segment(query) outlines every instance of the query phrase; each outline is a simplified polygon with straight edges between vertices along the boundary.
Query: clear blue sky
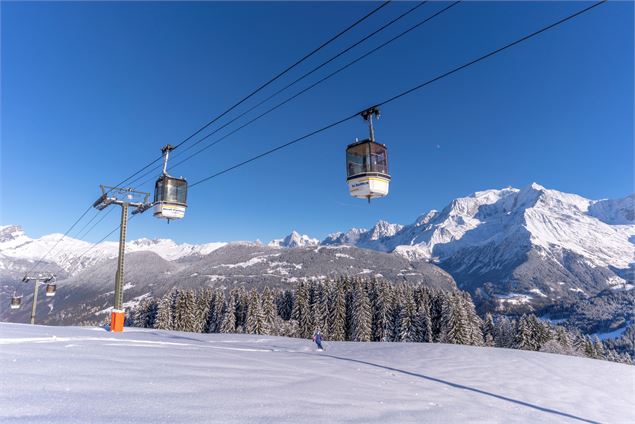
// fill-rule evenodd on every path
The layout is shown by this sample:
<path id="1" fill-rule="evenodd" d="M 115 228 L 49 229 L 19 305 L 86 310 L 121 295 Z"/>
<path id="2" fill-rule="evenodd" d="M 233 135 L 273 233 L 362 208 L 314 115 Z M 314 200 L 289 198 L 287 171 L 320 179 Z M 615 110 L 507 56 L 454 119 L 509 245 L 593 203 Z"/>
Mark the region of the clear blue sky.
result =
<path id="1" fill-rule="evenodd" d="M 367 131 L 360 118 L 190 190 L 187 219 L 167 225 L 147 213 L 131 222 L 129 237 L 169 237 L 181 242 L 269 239 L 286 235 L 292 228 L 322 239 L 328 232 L 372 225 L 379 219 L 408 224 L 425 211 L 443 208 L 451 199 L 484 189 L 536 183 L 593 198 L 618 198 L 633 192 L 633 2 L 610 2 L 556 29 L 432 85 L 385 107 L 376 129 L 378 140 L 389 145 L 392 180 L 390 196 L 371 203 L 349 197 L 345 181 L 344 150 L 347 144 Z M 160 154 L 160 146 L 176 143 L 269 78 L 375 7 L 376 3 L 303 2 L 249 3 L 2 2 L 2 151 L 1 224 L 20 223 L 31 236 L 64 231 L 98 195 L 100 183 L 115 184 Z M 362 109 L 591 4 L 584 2 L 465 2 L 176 169 L 191 182 Z M 413 5 L 396 1 L 291 73 L 295 77 Z M 393 27 L 365 43 L 320 72 L 320 77 L 445 5 L 432 1 Z M 119 211 L 111 213 L 87 238 L 96 241 L 117 225 Z M 290 94 L 316 79 L 317 75 L 291 89 Z"/>

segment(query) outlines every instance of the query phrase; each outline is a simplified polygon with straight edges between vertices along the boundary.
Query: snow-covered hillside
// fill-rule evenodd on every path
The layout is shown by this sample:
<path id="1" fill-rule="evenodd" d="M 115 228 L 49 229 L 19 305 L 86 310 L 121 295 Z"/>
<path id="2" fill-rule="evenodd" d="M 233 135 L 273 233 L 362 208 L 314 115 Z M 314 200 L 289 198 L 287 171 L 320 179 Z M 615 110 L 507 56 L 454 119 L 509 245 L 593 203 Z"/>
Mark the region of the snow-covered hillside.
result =
<path id="1" fill-rule="evenodd" d="M 422 344 L 326 342 L 326 352 L 316 352 L 310 340 L 260 336 L 180 333 L 155 330 L 129 329 L 116 335 L 94 327 L 50 327 L 0 323 L 0 421 L 37 423 L 186 422 L 286 422 L 290 423 L 377 422 L 478 422 L 629 423 L 635 421 L 634 396 L 635 367 L 603 361 L 525 351 L 437 344 Z"/>

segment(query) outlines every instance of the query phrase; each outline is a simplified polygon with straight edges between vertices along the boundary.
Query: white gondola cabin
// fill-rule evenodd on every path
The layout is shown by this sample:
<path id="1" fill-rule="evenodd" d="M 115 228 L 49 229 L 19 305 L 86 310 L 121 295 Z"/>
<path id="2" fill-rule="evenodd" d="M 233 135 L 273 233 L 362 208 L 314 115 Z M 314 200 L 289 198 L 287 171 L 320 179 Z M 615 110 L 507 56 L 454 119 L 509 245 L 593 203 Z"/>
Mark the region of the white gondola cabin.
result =
<path id="1" fill-rule="evenodd" d="M 170 144 L 162 148 L 162 150 L 164 156 L 163 175 L 158 178 L 155 184 L 154 205 L 154 216 L 158 218 L 171 219 L 180 219 L 184 218 L 185 212 L 187 205 L 187 181 L 183 178 L 179 178 L 173 177 L 167 174 L 167 164 L 169 153 L 173 148 Z"/>
<path id="2" fill-rule="evenodd" d="M 47 283 L 45 293 L 47 297 L 50 297 L 55 296 L 56 292 L 56 283 Z"/>
<path id="3" fill-rule="evenodd" d="M 388 172 L 388 152 L 386 146 L 375 141 L 374 136 L 374 130 L 372 122 L 373 115 L 379 116 L 379 110 L 375 107 L 361 113 L 363 118 L 369 122 L 370 134 L 370 138 L 350 144 L 346 150 L 347 181 L 351 195 L 358 198 L 371 199 L 385 196 L 388 194 L 391 177 Z"/>
<path id="4" fill-rule="evenodd" d="M 11 309 L 16 309 L 20 308 L 22 299 L 22 296 L 17 296 L 14 294 L 11 299 L 10 306 Z"/>

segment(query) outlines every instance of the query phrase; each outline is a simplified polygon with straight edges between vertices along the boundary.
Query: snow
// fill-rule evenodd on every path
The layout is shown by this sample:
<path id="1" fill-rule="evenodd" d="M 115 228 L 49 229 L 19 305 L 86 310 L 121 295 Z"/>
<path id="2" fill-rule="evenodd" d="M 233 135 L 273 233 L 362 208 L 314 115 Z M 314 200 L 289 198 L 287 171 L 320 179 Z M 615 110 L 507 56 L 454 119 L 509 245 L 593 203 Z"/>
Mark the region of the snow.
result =
<path id="1" fill-rule="evenodd" d="M 528 291 L 538 295 L 542 297 L 547 297 L 540 289 L 534 288 L 532 289 L 531 289 Z"/>
<path id="2" fill-rule="evenodd" d="M 566 318 L 554 319 L 552 319 L 548 316 L 542 316 L 538 318 L 549 323 L 556 325 L 558 325 L 566 322 L 567 320 Z"/>
<path id="3" fill-rule="evenodd" d="M 267 260 L 266 256 L 258 256 L 260 257 L 255 257 L 250 259 L 247 261 L 239 263 L 233 264 L 222 264 L 214 266 L 213 268 L 218 268 L 222 267 L 229 268 L 235 268 L 239 267 L 244 268 L 250 267 L 260 263 L 266 262 Z"/>
<path id="4" fill-rule="evenodd" d="M 512 293 L 507 294 L 502 294 L 496 295 L 500 302 L 504 303 L 515 304 L 513 305 L 525 304 L 529 303 L 533 298 L 532 296 L 526 294 Z"/>
<path id="5" fill-rule="evenodd" d="M 316 352 L 311 341 L 278 337 L 183 333 L 154 330 L 128 329 L 123 333 L 108 333 L 98 328 L 34 326 L 2 323 L 0 329 L 0 421 L 37 423 L 186 422 L 240 423 L 245 422 L 357 422 L 361 423 L 410 422 L 572 422 L 634 422 L 635 416 L 633 407 L 635 367 L 591 359 L 515 350 L 436 344 L 326 342 L 326 352 Z"/>
<path id="6" fill-rule="evenodd" d="M 299 247 L 316 246 L 320 243 L 318 239 L 312 238 L 306 235 L 301 235 L 297 232 L 294 229 L 291 234 L 282 239 L 275 239 L 268 243 L 268 247 L 281 247 L 285 248 L 294 247 Z"/>
<path id="7" fill-rule="evenodd" d="M 592 334 L 592 336 L 596 336 L 601 340 L 613 339 L 618 338 L 624 333 L 629 326 L 630 326 L 631 322 L 629 321 L 626 325 L 618 329 L 608 332 L 600 333 L 596 333 Z"/>

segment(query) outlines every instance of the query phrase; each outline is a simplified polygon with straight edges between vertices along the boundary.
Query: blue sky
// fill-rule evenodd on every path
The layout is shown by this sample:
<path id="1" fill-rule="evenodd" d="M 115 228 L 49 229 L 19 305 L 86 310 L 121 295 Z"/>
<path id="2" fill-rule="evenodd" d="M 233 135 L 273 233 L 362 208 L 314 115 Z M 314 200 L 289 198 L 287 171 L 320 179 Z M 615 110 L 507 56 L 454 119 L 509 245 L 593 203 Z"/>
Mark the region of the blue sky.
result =
<path id="1" fill-rule="evenodd" d="M 190 190 L 187 218 L 168 225 L 147 213 L 130 223 L 129 237 L 167 237 L 183 242 L 270 239 L 283 236 L 293 229 L 322 239 L 329 232 L 373 225 L 379 219 L 406 224 L 428 210 L 443 208 L 451 199 L 485 189 L 527 185 L 535 181 L 545 186 L 594 198 L 618 198 L 633 192 L 633 2 L 610 2 L 542 35 L 386 106 L 376 127 L 377 139 L 389 146 L 392 180 L 390 196 L 370 203 L 349 197 L 345 181 L 344 152 L 346 145 L 367 132 L 361 117 Z M 375 7 L 377 3 L 355 2 L 159 3 L 91 2 L 2 3 L 2 77 L 1 224 L 20 223 L 31 236 L 64 231 L 99 194 L 99 184 L 115 184 L 159 155 L 161 145 L 175 144 L 281 70 Z M 591 4 L 584 2 L 464 2 L 171 172 L 194 181 L 358 111 Z M 255 98 L 253 103 L 349 45 L 413 5 L 395 1 Z M 446 5 L 432 1 L 290 90 L 291 94 Z M 97 240 L 118 225 L 118 211 L 111 213 L 86 239 Z M 152 182 L 141 189 L 152 190 Z"/>

